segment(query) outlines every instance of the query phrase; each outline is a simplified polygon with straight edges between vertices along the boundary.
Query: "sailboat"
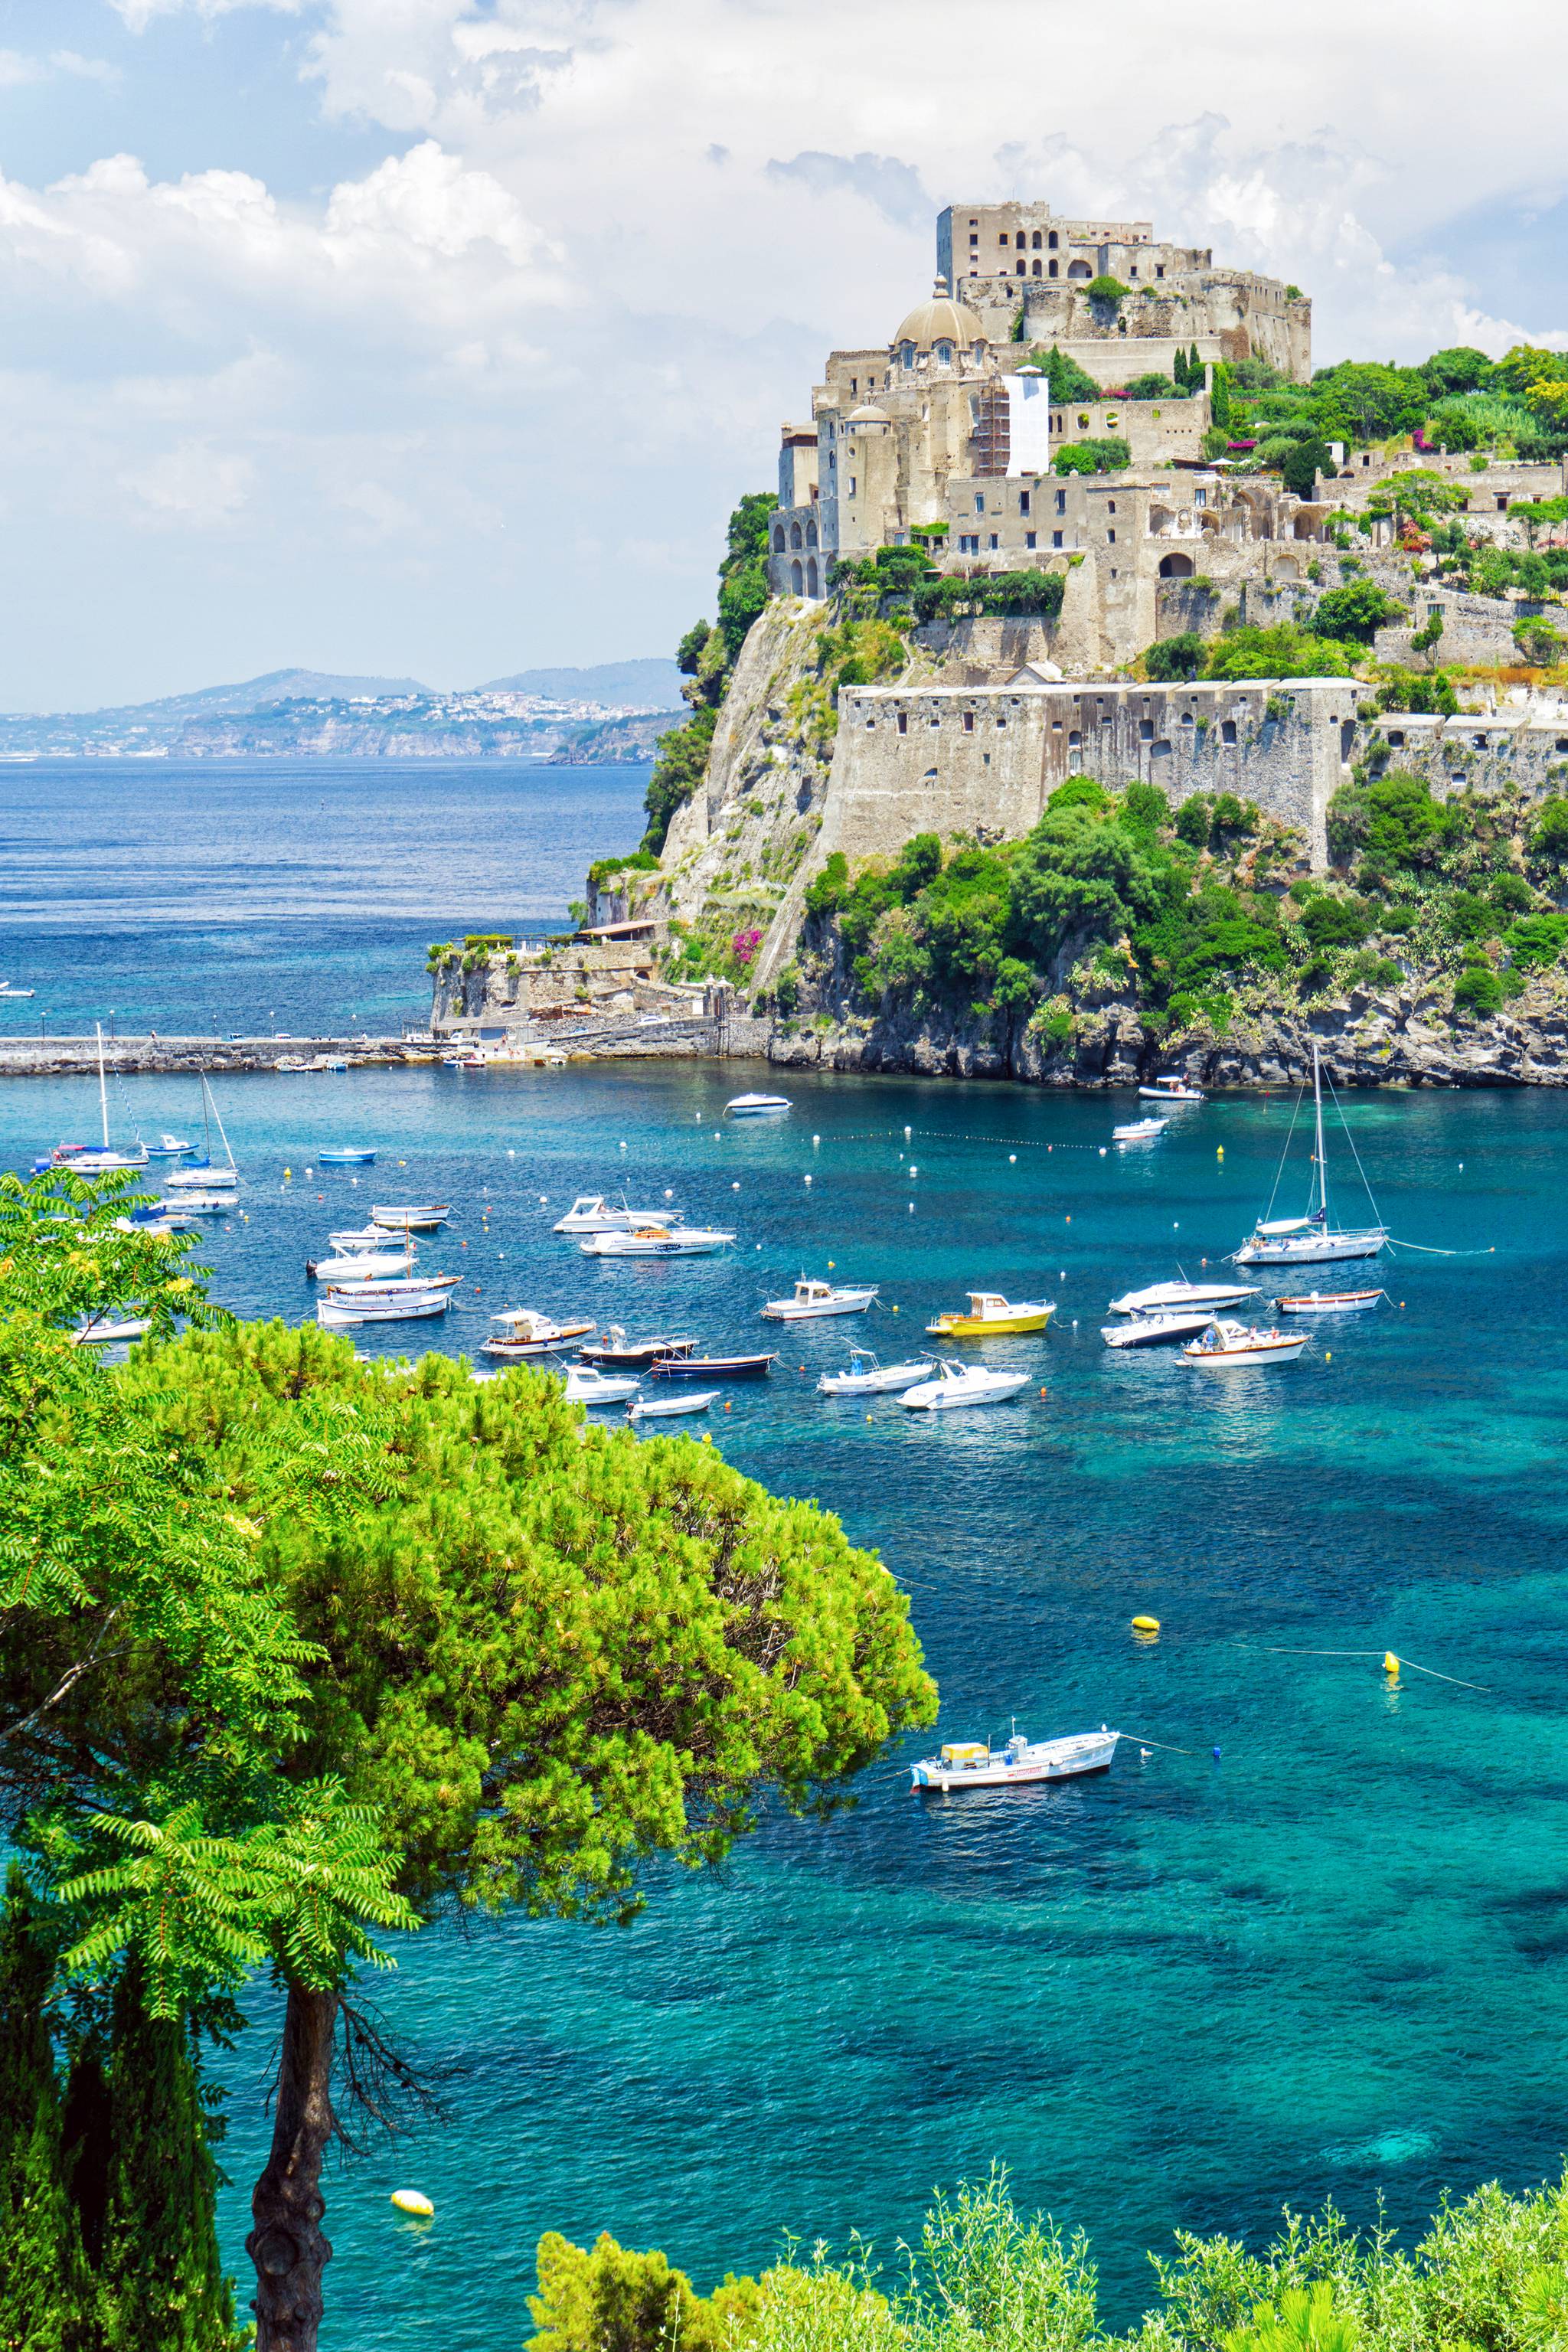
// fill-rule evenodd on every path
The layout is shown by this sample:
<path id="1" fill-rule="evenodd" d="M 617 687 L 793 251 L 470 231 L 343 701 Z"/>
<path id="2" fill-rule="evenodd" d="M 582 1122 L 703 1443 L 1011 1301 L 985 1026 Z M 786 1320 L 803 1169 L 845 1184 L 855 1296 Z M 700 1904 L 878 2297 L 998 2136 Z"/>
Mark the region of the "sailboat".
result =
<path id="1" fill-rule="evenodd" d="M 1330 1223 L 1323 1125 L 1321 1072 L 1317 1040 L 1312 1046 L 1315 1143 L 1306 1215 L 1294 1218 L 1260 1220 L 1247 1241 L 1233 1254 L 1237 1265 L 1289 1266 L 1375 1257 L 1387 1242 L 1387 1229 L 1381 1223 L 1357 1228 L 1339 1228 Z"/>
<path id="2" fill-rule="evenodd" d="M 103 1042 L 100 1024 L 96 1025 L 99 1081 L 100 1100 L 101 1147 L 89 1149 L 70 1155 L 68 1164 L 73 1173 L 88 1175 L 141 1168 L 147 1164 L 148 1154 L 143 1145 L 132 1155 L 114 1151 L 110 1139 Z"/>
<path id="3" fill-rule="evenodd" d="M 165 1180 L 169 1192 L 234 1192 L 237 1187 L 237 1171 L 221 1118 L 204 1071 L 200 1075 L 204 1110 L 204 1149 L 202 1154 L 186 1166 L 171 1172 Z M 211 1162 L 211 1126 L 216 1122 L 226 1159 L 226 1166 Z"/>

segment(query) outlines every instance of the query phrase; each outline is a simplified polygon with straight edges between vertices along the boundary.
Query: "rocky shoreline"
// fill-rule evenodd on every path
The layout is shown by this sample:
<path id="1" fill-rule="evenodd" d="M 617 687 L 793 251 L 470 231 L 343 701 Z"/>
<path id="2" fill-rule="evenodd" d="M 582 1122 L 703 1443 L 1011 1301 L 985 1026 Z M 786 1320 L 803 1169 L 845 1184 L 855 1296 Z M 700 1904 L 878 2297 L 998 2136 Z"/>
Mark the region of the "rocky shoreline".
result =
<path id="1" fill-rule="evenodd" d="M 994 1016 L 958 1025 L 934 1016 L 779 1024 L 769 1041 L 768 1059 L 776 1066 L 868 1074 L 1009 1080 L 1037 1087 L 1097 1090 L 1132 1086 L 1173 1071 L 1211 1088 L 1271 1088 L 1309 1077 L 1314 1040 L 1327 1075 L 1346 1087 L 1568 1087 L 1568 991 L 1554 975 L 1542 980 L 1490 1021 L 1453 1025 L 1441 990 L 1426 987 L 1380 993 L 1355 992 L 1345 1002 L 1286 1011 L 1262 1002 L 1241 1005 L 1220 1034 L 1205 1024 L 1172 1038 L 1163 1024 L 1145 1024 L 1131 997 L 1106 993 L 1079 1005 L 1070 1039 L 1056 1039 L 1033 1022 L 1012 1024 Z"/>

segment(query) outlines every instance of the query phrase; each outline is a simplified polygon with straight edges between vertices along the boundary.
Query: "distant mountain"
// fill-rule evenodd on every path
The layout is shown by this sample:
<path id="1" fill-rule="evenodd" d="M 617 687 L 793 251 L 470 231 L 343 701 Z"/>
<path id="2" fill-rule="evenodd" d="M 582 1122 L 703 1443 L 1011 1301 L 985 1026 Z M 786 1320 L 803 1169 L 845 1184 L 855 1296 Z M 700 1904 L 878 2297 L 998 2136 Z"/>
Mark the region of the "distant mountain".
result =
<path id="1" fill-rule="evenodd" d="M 124 718 L 134 712 L 137 719 L 152 722 L 244 714 L 291 698 L 329 699 L 394 697 L 428 692 L 417 679 L 348 676 L 290 668 L 269 673 L 243 683 L 217 687 L 130 706 L 119 706 L 85 715 L 101 719 Z"/>
<path id="2" fill-rule="evenodd" d="M 612 707 L 648 709 L 678 709 L 681 704 L 680 675 L 674 662 L 667 657 L 648 657 L 590 667 L 537 668 L 488 681 L 477 691 L 512 691 L 571 701 L 587 701 Z"/>

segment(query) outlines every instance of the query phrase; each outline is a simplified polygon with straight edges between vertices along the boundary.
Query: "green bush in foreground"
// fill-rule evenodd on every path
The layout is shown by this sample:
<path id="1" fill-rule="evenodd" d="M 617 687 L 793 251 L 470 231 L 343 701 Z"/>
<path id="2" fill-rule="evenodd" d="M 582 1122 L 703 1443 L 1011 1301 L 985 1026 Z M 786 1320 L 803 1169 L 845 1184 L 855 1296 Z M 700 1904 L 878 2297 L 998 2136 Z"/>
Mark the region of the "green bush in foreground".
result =
<path id="1" fill-rule="evenodd" d="M 1491 2183 L 1443 2208 L 1409 2253 L 1384 2229 L 1358 2237 L 1331 2206 L 1313 2217 L 1286 2216 L 1280 2234 L 1257 2253 L 1234 2238 L 1178 2232 L 1173 2258 L 1152 2257 L 1160 2302 L 1127 2336 L 1111 2336 L 1098 2320 L 1096 2273 L 1082 2233 L 1067 2238 L 1048 2218 L 1020 2215 L 1000 2168 L 986 2181 L 936 2195 L 915 2246 L 900 2245 L 886 2274 L 858 2254 L 839 2263 L 818 2246 L 808 2263 L 787 2259 L 754 2281 L 728 2278 L 706 2303 L 658 2255 L 633 2254 L 603 2237 L 590 2256 L 551 2233 L 539 2247 L 541 2294 L 531 2305 L 542 2333 L 529 2339 L 529 2352 L 677 2352 L 688 2347 L 734 2352 L 1544 2352 L 1562 2342 L 1568 2303 L 1568 2180 L 1516 2198 Z M 670 2281 L 640 2304 L 635 2288 Z M 607 2302 L 584 2290 L 594 2279 L 606 2287 Z"/>

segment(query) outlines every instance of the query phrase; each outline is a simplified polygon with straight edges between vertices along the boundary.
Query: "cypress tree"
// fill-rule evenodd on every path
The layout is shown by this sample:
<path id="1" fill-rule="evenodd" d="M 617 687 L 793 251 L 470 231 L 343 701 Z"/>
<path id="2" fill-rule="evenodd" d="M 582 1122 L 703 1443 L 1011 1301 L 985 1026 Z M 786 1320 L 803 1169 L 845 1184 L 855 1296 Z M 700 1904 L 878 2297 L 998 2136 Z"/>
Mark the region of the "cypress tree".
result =
<path id="1" fill-rule="evenodd" d="M 231 2284 L 222 2273 L 216 2226 L 216 2167 L 209 2145 L 195 2063 L 184 2021 L 151 2017 L 144 2007 L 144 1974 L 133 1958 L 123 1970 L 115 1996 L 109 2074 L 109 2170 L 97 2298 L 103 2352 L 226 2352 L 235 2341 Z"/>
<path id="2" fill-rule="evenodd" d="M 88 2304 L 87 2281 L 62 2163 L 59 2100 L 47 2010 L 54 1958 L 37 1931 L 32 1901 L 19 1869 L 12 1867 L 0 1921 L 0 2352 L 85 2352 Z"/>

